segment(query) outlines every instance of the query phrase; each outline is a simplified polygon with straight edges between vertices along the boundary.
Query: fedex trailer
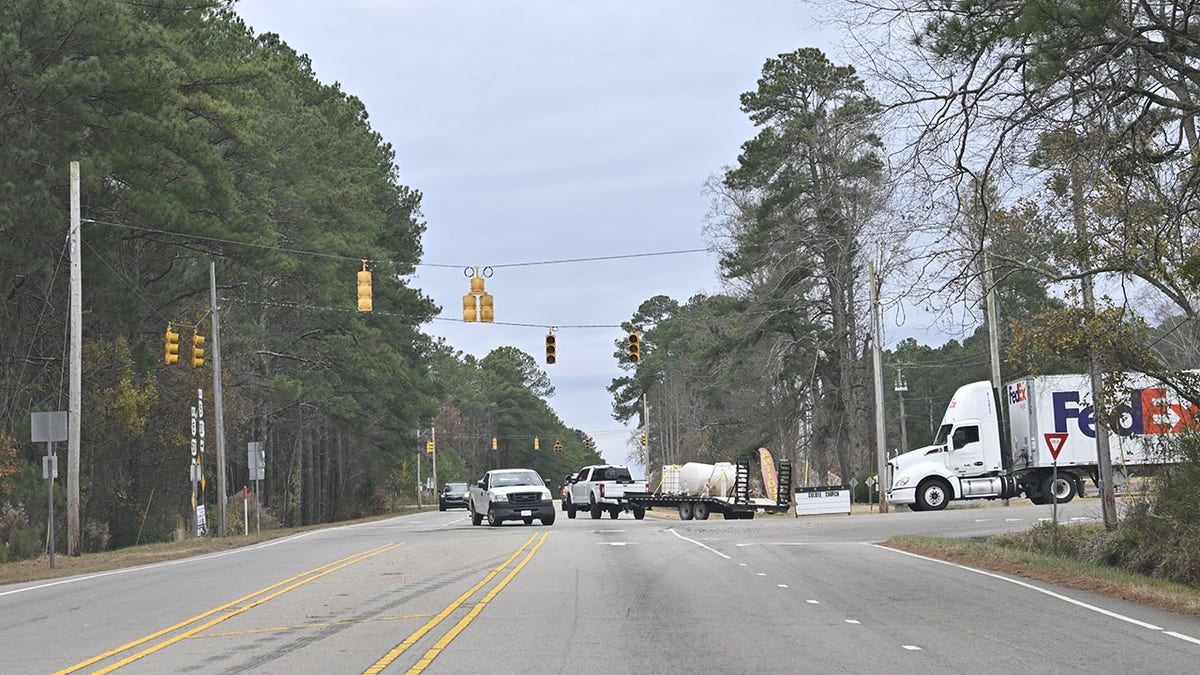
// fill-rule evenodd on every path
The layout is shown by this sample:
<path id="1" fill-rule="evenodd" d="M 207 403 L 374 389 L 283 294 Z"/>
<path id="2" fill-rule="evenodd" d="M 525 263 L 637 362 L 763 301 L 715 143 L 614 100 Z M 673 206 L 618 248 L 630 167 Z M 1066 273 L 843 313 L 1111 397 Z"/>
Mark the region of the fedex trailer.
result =
<path id="1" fill-rule="evenodd" d="M 1002 392 L 995 392 L 989 382 L 975 382 L 959 388 L 951 399 L 933 444 L 900 455 L 887 462 L 888 502 L 909 505 L 914 511 L 940 510 L 953 500 L 1012 498 L 1024 495 L 1036 504 L 1068 502 L 1082 491 L 1086 477 L 1098 481 L 1096 434 L 1107 433 L 1114 467 L 1133 467 L 1171 462 L 1171 441 L 1185 429 L 1200 429 L 1200 410 L 1195 403 L 1183 400 L 1168 387 L 1142 375 L 1130 374 L 1108 417 L 1108 424 L 1098 423 L 1093 409 L 1089 375 L 1054 375 L 1027 377 L 1008 384 Z M 1001 423 L 1000 405 L 1006 405 L 1005 425 Z"/>

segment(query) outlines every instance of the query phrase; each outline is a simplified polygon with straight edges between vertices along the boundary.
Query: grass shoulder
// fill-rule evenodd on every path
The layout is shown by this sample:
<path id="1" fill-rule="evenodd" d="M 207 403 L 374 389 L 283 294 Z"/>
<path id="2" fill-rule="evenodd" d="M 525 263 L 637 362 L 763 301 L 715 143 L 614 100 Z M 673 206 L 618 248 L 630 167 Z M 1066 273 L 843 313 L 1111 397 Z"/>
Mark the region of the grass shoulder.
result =
<path id="1" fill-rule="evenodd" d="M 996 572 L 1033 579 L 1126 600 L 1194 617 L 1200 617 L 1200 589 L 1166 580 L 1134 574 L 1081 559 L 1022 549 L 993 541 L 959 540 L 920 536 L 899 536 L 884 542 L 885 546 L 937 559 Z"/>

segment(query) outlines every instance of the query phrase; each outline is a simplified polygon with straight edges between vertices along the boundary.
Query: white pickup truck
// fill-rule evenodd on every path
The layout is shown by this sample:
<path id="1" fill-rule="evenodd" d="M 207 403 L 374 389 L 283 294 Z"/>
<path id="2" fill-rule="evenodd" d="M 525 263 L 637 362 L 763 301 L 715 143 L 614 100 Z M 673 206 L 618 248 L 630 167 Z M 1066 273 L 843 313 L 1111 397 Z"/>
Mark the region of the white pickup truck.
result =
<path id="1" fill-rule="evenodd" d="M 634 481 L 628 468 L 624 466 L 608 465 L 594 465 L 585 467 L 571 479 L 564 497 L 562 507 L 569 518 L 574 518 L 578 510 L 587 510 L 593 519 L 599 519 L 606 510 L 612 519 L 618 518 L 621 512 L 627 510 L 631 511 L 635 519 L 642 520 L 645 515 L 645 506 L 638 504 L 632 504 L 625 496 L 626 492 L 648 492 L 648 484 L 644 481 Z"/>
<path id="2" fill-rule="evenodd" d="M 490 526 L 497 526 L 505 520 L 519 519 L 529 526 L 536 516 L 547 527 L 555 522 L 555 511 L 552 495 L 537 472 L 527 469 L 501 469 L 489 471 L 478 481 L 469 486 L 468 507 L 473 525 L 480 525 L 485 516 Z"/>

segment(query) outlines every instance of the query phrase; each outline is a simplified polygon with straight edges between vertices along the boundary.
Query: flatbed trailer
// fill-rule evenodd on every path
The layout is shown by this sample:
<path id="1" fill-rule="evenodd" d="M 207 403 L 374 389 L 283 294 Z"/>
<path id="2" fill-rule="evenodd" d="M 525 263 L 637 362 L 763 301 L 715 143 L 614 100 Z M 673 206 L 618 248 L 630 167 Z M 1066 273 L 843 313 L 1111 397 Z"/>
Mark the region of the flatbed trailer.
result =
<path id="1" fill-rule="evenodd" d="M 773 513 L 787 512 L 791 505 L 792 484 L 790 462 L 784 460 L 780 462 L 778 488 L 775 501 L 764 500 L 754 501 L 749 496 L 749 462 L 737 461 L 734 487 L 732 497 L 679 493 L 647 492 L 628 492 L 624 494 L 630 503 L 649 508 L 657 506 L 677 508 L 681 520 L 707 520 L 710 515 L 719 513 L 726 519 L 753 519 L 756 512 Z"/>

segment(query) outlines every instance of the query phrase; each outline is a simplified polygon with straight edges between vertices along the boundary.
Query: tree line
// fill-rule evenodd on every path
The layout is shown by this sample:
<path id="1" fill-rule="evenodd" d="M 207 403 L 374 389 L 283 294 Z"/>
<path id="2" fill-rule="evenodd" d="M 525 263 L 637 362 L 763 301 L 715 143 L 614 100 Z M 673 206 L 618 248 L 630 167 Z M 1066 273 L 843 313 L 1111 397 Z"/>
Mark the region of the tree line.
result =
<path id="1" fill-rule="evenodd" d="M 47 506 L 39 454 L 30 439 L 30 412 L 66 409 L 68 165 L 81 164 L 83 315 L 80 550 L 91 551 L 180 536 L 191 516 L 190 411 L 201 389 L 208 415 L 212 409 L 212 367 L 188 368 L 191 336 L 211 336 L 209 265 L 214 263 L 220 312 L 227 466 L 217 467 L 210 415 L 202 502 L 215 505 L 215 471 L 226 470 L 230 493 L 248 483 L 246 442 L 262 441 L 266 448 L 265 506 L 271 520 L 294 526 L 381 513 L 416 501 L 416 463 L 432 428 L 438 426 L 439 480 L 467 480 L 494 466 L 517 462 L 554 476 L 598 458 L 580 431 L 566 428 L 544 401 L 553 392 L 530 358 L 505 347 L 478 361 L 421 332 L 440 309 L 407 281 L 422 256 L 421 192 L 398 181 L 393 148 L 374 130 L 361 100 L 316 78 L 310 62 L 273 33 L 253 34 L 227 2 L 130 3 L 117 0 L 18 0 L 0 5 L 0 341 L 0 535 L 0 560 L 45 551 Z M 374 312 L 355 311 L 355 278 L 364 266 L 372 272 Z M 181 362 L 164 365 L 164 335 L 169 325 L 181 333 Z M 564 442 L 564 452 L 534 451 L 522 441 L 535 435 Z M 61 480 L 55 517 L 65 521 Z"/>
<path id="2" fill-rule="evenodd" d="M 984 298 L 995 292 L 1004 380 L 1036 373 L 1086 372 L 1093 359 L 1108 373 L 1130 370 L 1154 374 L 1200 399 L 1196 378 L 1183 371 L 1200 366 L 1200 344 L 1194 302 L 1200 287 L 1200 229 L 1195 218 L 1197 161 L 1191 80 L 1200 54 L 1186 25 L 1193 12 L 1180 4 L 1161 14 L 1141 5 L 1005 2 L 987 5 L 900 0 L 893 3 L 859 3 L 846 27 L 861 46 L 861 68 L 836 64 L 818 48 L 802 48 L 767 59 L 755 89 L 741 95 L 742 109 L 757 129 L 731 165 L 708 182 L 713 206 L 707 229 L 721 256 L 722 292 L 680 300 L 659 296 L 647 298 L 629 322 L 646 328 L 642 363 L 611 383 L 616 418 L 640 420 L 643 395 L 650 403 L 651 465 L 750 458 L 761 445 L 820 474 L 865 478 L 876 473 L 868 266 L 877 266 L 883 310 L 921 309 L 955 338 L 936 348 L 905 338 L 884 352 L 888 451 L 909 450 L 930 442 L 954 389 L 969 381 L 991 379 Z M 1084 293 L 1089 283 L 1100 283 L 1099 298 L 1089 305 Z M 905 399 L 902 437 L 899 396 Z M 907 391 L 892 392 L 898 379 Z"/>

